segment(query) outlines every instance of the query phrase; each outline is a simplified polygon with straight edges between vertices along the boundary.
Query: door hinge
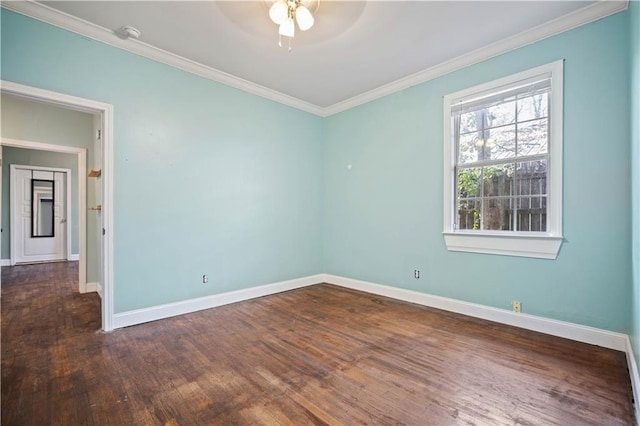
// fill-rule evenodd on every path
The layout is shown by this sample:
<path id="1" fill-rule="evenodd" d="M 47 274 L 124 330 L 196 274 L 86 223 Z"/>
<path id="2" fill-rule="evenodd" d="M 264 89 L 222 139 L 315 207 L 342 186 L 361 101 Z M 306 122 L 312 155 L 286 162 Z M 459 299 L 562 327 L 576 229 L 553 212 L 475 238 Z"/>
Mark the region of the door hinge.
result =
<path id="1" fill-rule="evenodd" d="M 106 233 L 106 231 L 103 227 L 102 232 L 103 237 Z"/>
<path id="2" fill-rule="evenodd" d="M 101 135 L 102 133 L 100 129 L 98 129 L 97 132 L 97 140 L 101 140 Z"/>

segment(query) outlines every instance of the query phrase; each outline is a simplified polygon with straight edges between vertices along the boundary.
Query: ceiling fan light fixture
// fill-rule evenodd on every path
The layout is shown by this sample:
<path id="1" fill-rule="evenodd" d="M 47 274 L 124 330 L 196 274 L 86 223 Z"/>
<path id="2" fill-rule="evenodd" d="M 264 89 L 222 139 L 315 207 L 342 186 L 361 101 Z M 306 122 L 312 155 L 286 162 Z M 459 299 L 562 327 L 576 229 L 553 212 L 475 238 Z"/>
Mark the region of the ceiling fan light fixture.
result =
<path id="1" fill-rule="evenodd" d="M 288 6 L 286 0 L 278 0 L 273 3 L 269 10 L 269 15 L 271 20 L 277 25 L 281 25 L 284 20 L 288 18 Z"/>
<path id="2" fill-rule="evenodd" d="M 295 27 L 294 23 L 293 18 L 286 18 L 280 25 L 279 29 L 279 33 L 280 35 L 288 37 L 293 38 L 295 34 Z"/>
<path id="3" fill-rule="evenodd" d="M 269 10 L 269 16 L 272 21 L 279 26 L 278 32 L 280 37 L 278 42 L 278 46 L 282 47 L 282 36 L 289 37 L 289 51 L 291 51 L 291 40 L 294 36 L 296 23 L 301 31 L 307 31 L 314 25 L 315 20 L 309 7 L 313 8 L 314 12 L 318 10 L 320 0 L 265 0 L 271 2 Z"/>
<path id="4" fill-rule="evenodd" d="M 299 27 L 301 31 L 306 31 L 311 28 L 314 24 L 314 20 L 313 16 L 309 10 L 304 6 L 300 4 L 295 11 L 296 20 Z"/>

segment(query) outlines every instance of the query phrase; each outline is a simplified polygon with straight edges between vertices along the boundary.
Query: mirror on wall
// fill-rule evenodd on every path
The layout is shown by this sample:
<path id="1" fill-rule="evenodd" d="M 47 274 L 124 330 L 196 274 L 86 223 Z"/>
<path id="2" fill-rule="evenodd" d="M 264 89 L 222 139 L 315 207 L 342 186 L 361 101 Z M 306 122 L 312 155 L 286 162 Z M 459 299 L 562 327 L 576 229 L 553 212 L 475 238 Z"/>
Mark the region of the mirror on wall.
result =
<path id="1" fill-rule="evenodd" d="M 31 196 L 32 204 L 31 209 L 32 237 L 54 237 L 54 180 L 31 179 Z"/>

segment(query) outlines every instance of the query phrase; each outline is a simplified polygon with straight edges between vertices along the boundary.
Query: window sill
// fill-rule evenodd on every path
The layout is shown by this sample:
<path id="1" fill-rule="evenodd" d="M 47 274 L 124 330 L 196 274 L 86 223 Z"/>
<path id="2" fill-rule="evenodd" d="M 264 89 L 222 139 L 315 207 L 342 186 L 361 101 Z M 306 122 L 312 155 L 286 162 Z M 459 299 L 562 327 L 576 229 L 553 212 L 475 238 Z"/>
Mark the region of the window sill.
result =
<path id="1" fill-rule="evenodd" d="M 449 251 L 457 251 L 490 254 L 525 257 L 548 259 L 556 259 L 559 250 L 562 242 L 563 238 L 558 236 L 552 236 L 545 233 L 534 235 L 492 233 L 459 232 L 443 232 L 446 245 Z"/>

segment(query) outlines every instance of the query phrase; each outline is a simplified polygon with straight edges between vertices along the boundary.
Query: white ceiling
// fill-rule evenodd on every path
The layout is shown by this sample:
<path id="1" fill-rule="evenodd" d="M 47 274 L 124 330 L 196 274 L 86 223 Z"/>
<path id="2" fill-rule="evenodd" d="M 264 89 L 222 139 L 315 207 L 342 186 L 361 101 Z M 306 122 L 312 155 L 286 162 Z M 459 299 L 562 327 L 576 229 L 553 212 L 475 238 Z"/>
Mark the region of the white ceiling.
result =
<path id="1" fill-rule="evenodd" d="M 318 111 L 325 111 L 404 78 L 433 68 L 461 57 L 477 54 L 479 49 L 509 40 L 518 40 L 518 34 L 538 32 L 541 38 L 584 22 L 574 18 L 594 9 L 594 2 L 574 1 L 338 1 L 324 0 L 315 14 L 316 25 L 305 33 L 297 31 L 292 51 L 278 47 L 277 27 L 268 18 L 268 4 L 264 1 L 237 1 L 45 1 L 46 6 L 105 28 L 114 39 L 113 31 L 125 25 L 134 26 L 142 32 L 140 43 L 129 40 L 111 43 L 127 48 L 123 43 L 150 45 L 217 71 L 223 81 L 238 78 L 279 94 L 295 103 L 299 101 Z M 552 32 L 540 32 L 542 25 L 553 26 L 557 27 Z M 4 2 L 6 7 L 20 11 L 20 6 L 11 6 L 12 2 Z M 502 52 L 518 46 L 506 46 Z M 596 19 L 591 12 L 589 20 Z"/>

